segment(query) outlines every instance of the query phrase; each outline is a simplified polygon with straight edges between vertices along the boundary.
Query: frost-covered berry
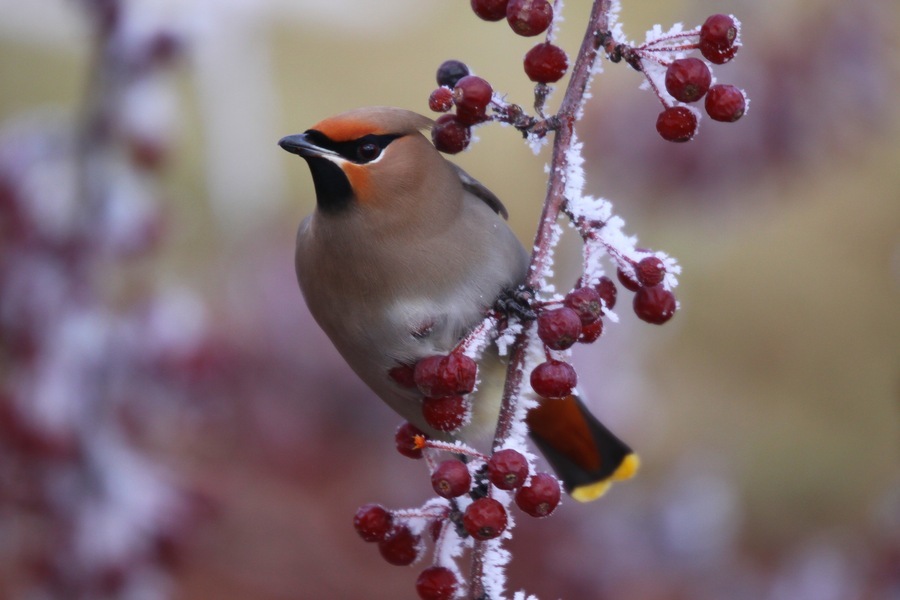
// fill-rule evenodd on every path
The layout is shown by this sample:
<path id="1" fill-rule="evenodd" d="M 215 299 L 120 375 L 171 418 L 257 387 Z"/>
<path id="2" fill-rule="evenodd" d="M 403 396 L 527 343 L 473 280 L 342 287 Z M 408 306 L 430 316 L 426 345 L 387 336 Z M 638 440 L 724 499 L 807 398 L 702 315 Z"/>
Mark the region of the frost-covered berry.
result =
<path id="1" fill-rule="evenodd" d="M 442 86 L 435 89 L 431 94 L 429 98 L 429 108 L 435 112 L 445 113 L 451 109 L 453 105 L 453 98 L 452 91 L 450 88 Z"/>
<path id="2" fill-rule="evenodd" d="M 515 495 L 515 502 L 522 511 L 534 517 L 545 517 L 551 514 L 560 502 L 561 494 L 559 483 L 555 477 L 546 473 L 537 473 L 531 479 L 528 485 L 521 487 Z"/>
<path id="3" fill-rule="evenodd" d="M 718 84 L 711 87 L 707 95 L 705 102 L 705 108 L 708 115 L 714 120 L 724 122 L 734 122 L 742 117 L 746 108 L 746 100 L 742 90 L 732 85 L 724 84 Z"/>
<path id="4" fill-rule="evenodd" d="M 724 49 L 719 49 L 702 44 L 699 47 L 702 55 L 713 64 L 723 64 L 728 62 L 733 59 L 737 52 L 739 47 L 737 45 Z"/>
<path id="5" fill-rule="evenodd" d="M 665 86 L 667 91 L 677 100 L 681 102 L 693 102 L 699 100 L 709 89 L 712 78 L 710 70 L 702 60 L 693 57 L 674 60 L 667 68 L 665 78 Z"/>
<path id="6" fill-rule="evenodd" d="M 457 119 L 464 125 L 474 125 L 487 119 L 486 110 L 491 100 L 493 92 L 491 85 L 483 78 L 473 75 L 468 75 L 459 80 L 453 90 L 453 100 L 456 106 Z"/>
<path id="7" fill-rule="evenodd" d="M 450 600 L 455 597 L 458 586 L 458 583 L 455 576 L 451 570 L 445 567 L 437 566 L 433 566 L 424 570 L 417 579 L 416 584 L 416 590 L 418 595 L 421 600 Z"/>
<path id="8" fill-rule="evenodd" d="M 530 383 L 535 392 L 542 397 L 550 399 L 558 399 L 565 398 L 570 395 L 577 384 L 577 375 L 574 368 L 568 363 L 551 359 L 535 367 L 530 376 Z"/>
<path id="9" fill-rule="evenodd" d="M 474 538 L 481 541 L 495 538 L 502 534 L 507 525 L 507 513 L 502 504 L 493 498 L 484 497 L 476 500 L 467 507 L 463 515 L 463 525 L 466 531 Z"/>
<path id="10" fill-rule="evenodd" d="M 619 267 L 617 270 L 617 277 L 620 282 L 624 287 L 630 291 L 636 292 L 641 286 L 637 279 Z"/>
<path id="11" fill-rule="evenodd" d="M 547 0 L 510 0 L 507 7 L 506 18 L 513 31 L 517 34 L 526 37 L 536 36 L 547 30 L 553 20 L 553 8 Z"/>
<path id="12" fill-rule="evenodd" d="M 526 458 L 519 452 L 513 449 L 503 449 L 494 453 L 487 462 L 488 472 L 491 483 L 501 490 L 514 490 L 523 484 L 529 473 L 529 468 Z"/>
<path id="13" fill-rule="evenodd" d="M 469 75 L 469 69 L 462 61 L 452 59 L 443 62 L 439 67 L 437 71 L 436 80 L 438 85 L 447 87 L 452 89 L 461 78 Z"/>
<path id="14" fill-rule="evenodd" d="M 415 366 L 414 379 L 418 388 L 423 395 L 433 397 L 438 397 L 471 393 L 474 388 L 477 371 L 477 365 L 473 359 L 459 352 L 453 352 L 448 355 L 433 355 L 420 359 Z"/>
<path id="15" fill-rule="evenodd" d="M 698 123 L 697 116 L 689 108 L 682 106 L 673 106 L 665 109 L 659 116 L 657 120 L 656 127 L 658 132 L 665 140 L 673 142 L 686 142 L 692 139 L 696 133 Z"/>
<path id="16" fill-rule="evenodd" d="M 602 319 L 598 319 L 597 321 L 583 326 L 581 335 L 579 336 L 578 343 L 589 344 L 594 342 L 601 337 L 603 330 L 603 323 Z"/>
<path id="17" fill-rule="evenodd" d="M 507 7 L 509 0 L 471 0 L 471 7 L 477 16 L 486 21 L 499 21 L 506 17 Z"/>
<path id="18" fill-rule="evenodd" d="M 416 427 L 410 423 L 406 422 L 401 425 L 397 430 L 395 434 L 395 442 L 397 450 L 403 455 L 415 459 L 420 459 L 423 455 L 423 448 L 418 441 L 426 437 L 424 433 Z"/>
<path id="19" fill-rule="evenodd" d="M 440 463 L 431 476 L 431 482 L 435 493 L 444 498 L 452 498 L 457 497 L 469 491 L 471 484 L 471 476 L 467 466 L 459 460 L 454 459 L 450 459 Z"/>
<path id="20" fill-rule="evenodd" d="M 562 78 L 568 69 L 568 59 L 564 50 L 557 46 L 546 42 L 537 45 L 527 52 L 524 58 L 524 70 L 530 80 L 539 83 L 553 83 Z"/>
<path id="21" fill-rule="evenodd" d="M 379 504 L 366 504 L 359 508 L 355 514 L 353 523 L 355 529 L 365 542 L 378 542 L 383 540 L 391 530 L 393 523 L 393 518 L 390 512 Z"/>
<path id="22" fill-rule="evenodd" d="M 420 536 L 413 534 L 407 525 L 400 525 L 391 530 L 385 538 L 378 543 L 379 550 L 382 556 L 388 563 L 398 566 L 404 566 L 412 564 L 418 558 L 421 542 Z"/>
<path id="23" fill-rule="evenodd" d="M 643 287 L 636 292 L 633 301 L 634 312 L 640 319 L 653 324 L 662 324 L 666 322 L 674 315 L 676 308 L 676 300 L 674 294 L 660 285 L 648 287 Z"/>
<path id="24" fill-rule="evenodd" d="M 642 286 L 647 287 L 653 286 L 662 282 L 666 272 L 664 263 L 658 258 L 654 256 L 642 258 L 635 266 L 635 272 L 637 279 Z"/>
<path id="25" fill-rule="evenodd" d="M 537 325 L 538 336 L 547 347 L 556 350 L 564 350 L 575 344 L 581 332 L 582 323 L 578 314 L 569 307 L 564 306 L 559 308 L 541 312 L 538 318 Z"/>
<path id="26" fill-rule="evenodd" d="M 583 326 L 590 324 L 598 320 L 602 314 L 601 296 L 597 290 L 591 287 L 580 287 L 569 292 L 564 299 L 564 305 L 576 312 L 580 319 Z"/>
<path id="27" fill-rule="evenodd" d="M 468 410 L 468 403 L 463 396 L 446 396 L 438 398 L 427 397 L 423 399 L 422 408 L 422 414 L 427 424 L 438 431 L 449 432 L 457 430 L 465 423 Z"/>
<path id="28" fill-rule="evenodd" d="M 456 154 L 462 151 L 469 145 L 471 138 L 471 132 L 470 128 L 459 121 L 456 115 L 446 114 L 438 118 L 432 128 L 431 133 L 433 143 L 436 149 L 447 154 Z"/>
<path id="29" fill-rule="evenodd" d="M 617 296 L 617 289 L 614 282 L 608 276 L 601 276 L 595 287 L 603 301 L 605 309 L 612 310 L 616 304 Z"/>
<path id="30" fill-rule="evenodd" d="M 735 43 L 737 36 L 737 25 L 732 17 L 724 14 L 714 14 L 707 18 L 703 25 L 701 26 L 699 38 L 701 46 L 704 45 L 721 50 L 731 48 Z"/>

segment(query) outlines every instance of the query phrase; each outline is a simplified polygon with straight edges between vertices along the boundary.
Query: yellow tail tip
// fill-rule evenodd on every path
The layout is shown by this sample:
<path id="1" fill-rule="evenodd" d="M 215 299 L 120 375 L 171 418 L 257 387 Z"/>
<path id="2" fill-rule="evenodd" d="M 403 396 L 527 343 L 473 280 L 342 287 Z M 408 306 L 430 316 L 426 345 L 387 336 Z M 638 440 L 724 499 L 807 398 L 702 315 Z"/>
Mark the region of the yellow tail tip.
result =
<path id="1" fill-rule="evenodd" d="M 613 474 L 611 479 L 617 481 L 624 480 L 632 478 L 636 474 L 640 467 L 640 460 L 638 456 L 632 453 L 627 455 Z"/>
<path id="2" fill-rule="evenodd" d="M 640 466 L 640 460 L 638 456 L 632 453 L 627 455 L 613 474 L 607 479 L 594 483 L 574 488 L 570 494 L 573 499 L 580 502 L 591 502 L 603 496 L 610 487 L 613 481 L 619 481 L 632 478 L 637 472 Z"/>

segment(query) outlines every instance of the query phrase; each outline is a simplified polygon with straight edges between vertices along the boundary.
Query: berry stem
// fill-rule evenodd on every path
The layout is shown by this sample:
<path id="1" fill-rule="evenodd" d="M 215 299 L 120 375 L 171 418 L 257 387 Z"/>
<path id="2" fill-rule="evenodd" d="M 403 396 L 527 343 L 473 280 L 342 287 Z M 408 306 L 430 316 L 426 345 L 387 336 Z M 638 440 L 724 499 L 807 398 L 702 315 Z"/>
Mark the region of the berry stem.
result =
<path id="1" fill-rule="evenodd" d="M 570 158 L 575 140 L 575 125 L 584 102 L 586 89 L 591 79 L 598 52 L 608 40 L 611 0 L 594 0 L 588 23 L 558 114 L 555 119 L 558 123 L 555 132 L 550 172 L 546 196 L 536 235 L 526 286 L 536 290 L 550 270 L 554 227 L 565 203 L 566 175 L 571 167 Z M 493 442 L 494 450 L 502 448 L 511 434 L 521 390 L 529 343 L 534 334 L 534 322 L 526 322 L 512 346 L 498 423 Z M 474 547 L 471 580 L 471 598 L 476 599 L 488 597 L 484 579 L 487 544 L 479 541 Z"/>

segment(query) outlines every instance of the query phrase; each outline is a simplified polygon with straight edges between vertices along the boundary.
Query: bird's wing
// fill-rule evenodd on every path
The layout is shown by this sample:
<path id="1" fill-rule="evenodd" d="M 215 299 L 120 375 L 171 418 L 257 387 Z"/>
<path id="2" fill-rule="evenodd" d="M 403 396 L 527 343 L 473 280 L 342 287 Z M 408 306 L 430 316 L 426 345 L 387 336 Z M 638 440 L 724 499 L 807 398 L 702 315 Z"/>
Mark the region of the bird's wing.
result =
<path id="1" fill-rule="evenodd" d="M 496 195 L 495 195 L 477 180 L 470 175 L 460 167 L 454 163 L 450 163 L 454 168 L 465 189 L 483 201 L 493 210 L 504 219 L 508 219 L 508 212 L 506 208 Z"/>

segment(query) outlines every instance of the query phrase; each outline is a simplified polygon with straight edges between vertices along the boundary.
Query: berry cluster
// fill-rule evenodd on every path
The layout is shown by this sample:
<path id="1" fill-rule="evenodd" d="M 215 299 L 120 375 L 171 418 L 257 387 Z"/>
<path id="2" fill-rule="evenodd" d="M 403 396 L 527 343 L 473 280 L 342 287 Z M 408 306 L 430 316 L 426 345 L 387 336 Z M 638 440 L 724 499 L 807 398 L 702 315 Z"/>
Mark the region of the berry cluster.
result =
<path id="1" fill-rule="evenodd" d="M 422 358 L 414 365 L 399 365 L 391 369 L 388 374 L 394 381 L 406 388 L 416 388 L 423 395 L 422 411 L 425 422 L 436 431 L 453 432 L 465 425 L 469 418 L 470 404 L 466 396 L 474 390 L 477 376 L 477 363 L 472 359 L 458 350 L 446 355 L 433 355 Z"/>
<path id="2" fill-rule="evenodd" d="M 467 147 L 471 139 L 471 126 L 488 120 L 487 110 L 493 95 L 493 89 L 487 81 L 470 73 L 469 68 L 462 62 L 455 60 L 447 60 L 438 67 L 436 79 L 439 87 L 433 91 L 429 99 L 429 106 L 433 111 L 446 113 L 456 106 L 456 114 L 445 114 L 437 119 L 432 130 L 432 138 L 437 150 L 451 154 L 459 153 Z"/>
<path id="3" fill-rule="evenodd" d="M 441 556 L 440 548 L 451 535 L 464 540 L 486 541 L 499 537 L 507 528 L 509 520 L 505 505 L 493 496 L 494 489 L 512 493 L 517 507 L 526 514 L 537 518 L 549 516 L 561 501 L 561 488 L 557 479 L 548 473 L 532 473 L 527 457 L 513 448 L 500 449 L 488 456 L 457 443 L 451 444 L 429 439 L 425 433 L 409 423 L 403 423 L 395 434 L 396 449 L 405 456 L 416 459 L 427 458 L 431 471 L 432 489 L 444 502 L 430 501 L 419 509 L 391 511 L 378 504 L 368 504 L 359 508 L 354 518 L 354 527 L 363 540 L 377 544 L 382 557 L 391 564 L 403 566 L 414 563 L 425 551 L 425 531 L 429 532 L 435 547 L 435 557 Z M 446 566 L 436 564 L 421 572 L 416 584 L 418 595 L 424 600 L 450 600 L 459 588 L 458 576 Z M 428 451 L 448 453 L 453 457 L 434 463 Z"/>
<path id="4" fill-rule="evenodd" d="M 661 137 L 668 141 L 685 142 L 693 138 L 698 130 L 698 112 L 686 106 L 705 98 L 704 106 L 707 114 L 715 121 L 734 122 L 742 117 L 746 109 L 747 101 L 743 91 L 732 85 L 714 84 L 711 70 L 707 63 L 699 58 L 682 56 L 686 51 L 697 50 L 710 63 L 721 65 L 733 59 L 739 47 L 740 23 L 731 16 L 715 13 L 708 18 L 701 27 L 690 31 L 680 31 L 654 38 L 637 47 L 610 42 L 605 46 L 610 59 L 616 61 L 624 59 L 636 69 L 644 73 L 649 85 L 655 92 L 664 108 L 657 118 L 656 128 Z M 669 97 L 662 93 L 654 75 L 659 68 L 664 69 L 663 85 Z"/>

